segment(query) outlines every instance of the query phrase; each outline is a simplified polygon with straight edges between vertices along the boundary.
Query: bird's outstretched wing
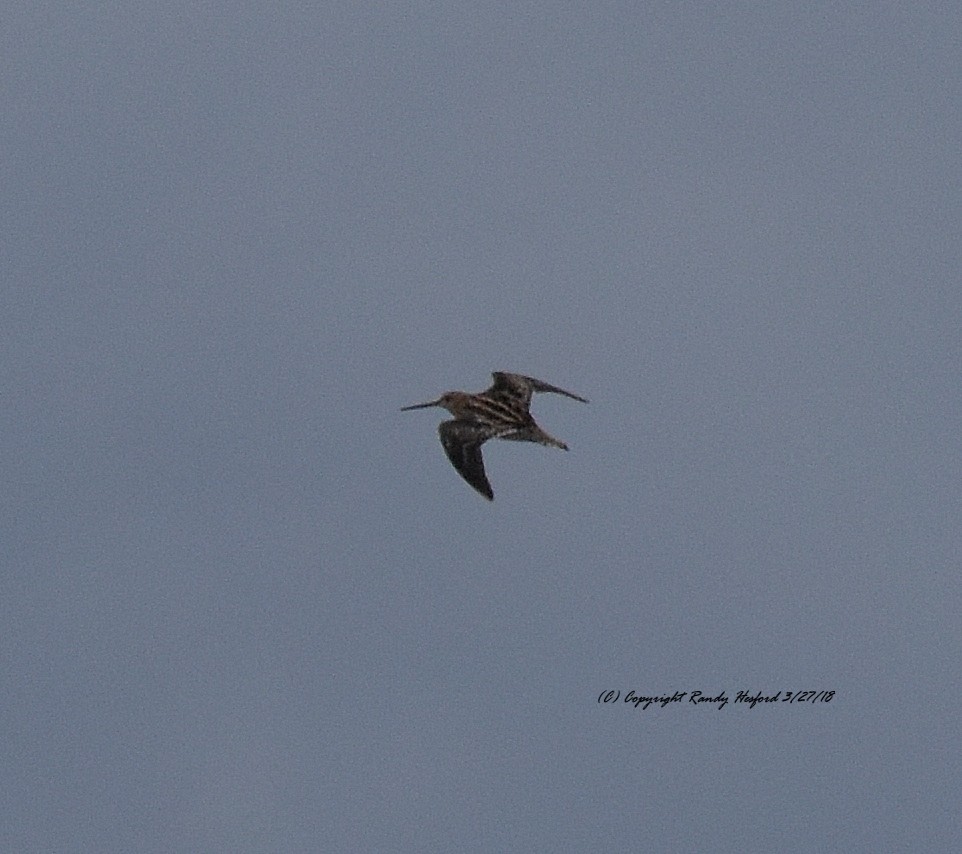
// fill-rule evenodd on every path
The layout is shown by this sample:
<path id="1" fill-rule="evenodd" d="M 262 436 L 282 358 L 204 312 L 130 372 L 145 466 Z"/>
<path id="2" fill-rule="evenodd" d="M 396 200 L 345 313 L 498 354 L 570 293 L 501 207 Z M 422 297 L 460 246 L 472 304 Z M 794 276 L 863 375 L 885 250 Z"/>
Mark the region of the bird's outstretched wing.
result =
<path id="1" fill-rule="evenodd" d="M 493 491 L 485 473 L 481 445 L 491 436 L 491 432 L 480 425 L 460 420 L 448 420 L 439 425 L 438 430 L 441 442 L 451 463 L 466 481 L 489 500 L 493 500 Z"/>
<path id="2" fill-rule="evenodd" d="M 587 404 L 587 400 L 570 392 L 531 377 L 507 372 L 493 372 L 494 384 L 487 390 L 486 395 L 505 395 L 520 401 L 526 409 L 529 405 L 532 393 L 537 392 L 548 392 L 560 394 Z"/>

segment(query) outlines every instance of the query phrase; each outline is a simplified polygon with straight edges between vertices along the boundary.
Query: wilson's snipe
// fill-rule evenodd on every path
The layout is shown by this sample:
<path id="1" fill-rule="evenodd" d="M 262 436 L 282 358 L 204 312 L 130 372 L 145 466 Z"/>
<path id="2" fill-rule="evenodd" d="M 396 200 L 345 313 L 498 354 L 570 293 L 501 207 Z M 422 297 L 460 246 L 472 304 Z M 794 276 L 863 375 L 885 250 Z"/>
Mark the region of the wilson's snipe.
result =
<path id="1" fill-rule="evenodd" d="M 587 404 L 585 399 L 562 389 L 527 376 L 503 372 L 493 372 L 494 383 L 488 390 L 476 394 L 454 391 L 444 393 L 435 401 L 403 407 L 402 411 L 437 406 L 446 408 L 455 418 L 442 423 L 438 427 L 441 442 L 450 461 L 466 481 L 489 500 L 493 500 L 493 492 L 485 473 L 481 449 L 482 444 L 492 438 L 519 441 L 530 441 L 567 450 L 567 445 L 546 433 L 534 420 L 529 411 L 531 397 L 533 392 L 550 392 L 564 395 Z"/>

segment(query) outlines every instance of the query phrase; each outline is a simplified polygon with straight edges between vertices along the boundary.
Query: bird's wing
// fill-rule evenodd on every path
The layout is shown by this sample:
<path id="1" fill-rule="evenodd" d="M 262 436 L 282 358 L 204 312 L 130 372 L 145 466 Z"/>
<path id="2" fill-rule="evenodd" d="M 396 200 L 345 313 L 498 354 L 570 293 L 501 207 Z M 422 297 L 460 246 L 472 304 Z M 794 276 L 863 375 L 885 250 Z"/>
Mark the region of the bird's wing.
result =
<path id="1" fill-rule="evenodd" d="M 438 428 L 440 440 L 451 463 L 466 481 L 489 500 L 493 500 L 493 491 L 485 473 L 481 446 L 491 435 L 490 431 L 474 423 L 457 420 L 450 420 L 441 423 Z"/>
<path id="2" fill-rule="evenodd" d="M 528 376 L 504 372 L 493 372 L 494 383 L 487 393 L 508 395 L 522 402 L 526 408 L 530 403 L 530 399 L 533 392 L 548 392 L 560 394 L 579 401 L 587 403 L 586 399 L 560 388 Z"/>

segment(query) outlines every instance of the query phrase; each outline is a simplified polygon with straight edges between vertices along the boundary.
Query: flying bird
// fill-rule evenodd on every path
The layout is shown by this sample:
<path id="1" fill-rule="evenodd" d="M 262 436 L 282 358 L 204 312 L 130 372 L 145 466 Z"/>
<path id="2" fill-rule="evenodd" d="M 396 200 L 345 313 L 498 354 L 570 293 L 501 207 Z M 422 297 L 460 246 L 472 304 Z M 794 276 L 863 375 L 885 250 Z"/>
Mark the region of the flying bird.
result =
<path id="1" fill-rule="evenodd" d="M 445 392 L 438 399 L 424 403 L 402 407 L 402 411 L 438 406 L 448 410 L 455 418 L 441 423 L 438 428 L 440 439 L 449 460 L 464 479 L 488 500 L 493 500 L 493 491 L 485 473 L 481 447 L 487 440 L 494 438 L 517 441 L 529 441 L 568 450 L 567 445 L 546 433 L 535 421 L 528 410 L 533 392 L 549 392 L 563 395 L 585 403 L 586 399 L 557 387 L 533 378 L 518 374 L 503 372 L 493 372 L 494 384 L 485 391 L 474 394 L 457 391 Z"/>

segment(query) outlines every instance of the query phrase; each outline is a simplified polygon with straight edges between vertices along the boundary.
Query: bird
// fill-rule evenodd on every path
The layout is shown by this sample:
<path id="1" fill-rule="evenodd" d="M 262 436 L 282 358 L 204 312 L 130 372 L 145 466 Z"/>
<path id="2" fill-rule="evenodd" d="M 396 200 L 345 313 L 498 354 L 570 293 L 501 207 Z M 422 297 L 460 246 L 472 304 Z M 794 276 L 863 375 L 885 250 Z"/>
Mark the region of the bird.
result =
<path id="1" fill-rule="evenodd" d="M 491 387 L 482 392 L 473 394 L 459 391 L 448 391 L 435 400 L 400 408 L 404 411 L 438 406 L 445 409 L 455 417 L 441 423 L 438 428 L 441 443 L 451 463 L 467 483 L 490 501 L 495 497 L 485 472 L 481 446 L 491 438 L 518 441 L 530 441 L 568 451 L 568 446 L 544 431 L 535 421 L 529 411 L 532 394 L 536 392 L 549 392 L 563 395 L 584 403 L 589 403 L 585 398 L 539 380 L 520 374 L 499 371 L 491 373 L 494 381 Z"/>

